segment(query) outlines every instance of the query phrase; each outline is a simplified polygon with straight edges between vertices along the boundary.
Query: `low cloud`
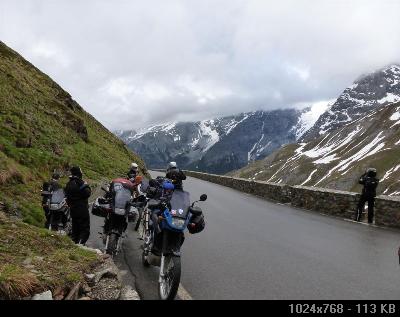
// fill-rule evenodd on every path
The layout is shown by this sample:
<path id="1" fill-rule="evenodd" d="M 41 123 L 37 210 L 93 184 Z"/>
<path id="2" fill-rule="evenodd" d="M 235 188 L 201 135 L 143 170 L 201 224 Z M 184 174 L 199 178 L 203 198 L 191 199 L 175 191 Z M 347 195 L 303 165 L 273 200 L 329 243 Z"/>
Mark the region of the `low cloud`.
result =
<path id="1" fill-rule="evenodd" d="M 17 51 L 63 86 L 82 106 L 110 129 L 135 129 L 155 123 L 182 120 L 198 120 L 245 111 L 277 109 L 310 104 L 334 98 L 359 75 L 400 60 L 400 36 L 399 1 L 361 0 L 345 1 L 337 0 L 255 1 L 249 0 L 193 1 L 189 0 L 151 1 L 61 0 L 56 2 L 49 0 L 2 0 L 0 4 L 0 39 Z"/>

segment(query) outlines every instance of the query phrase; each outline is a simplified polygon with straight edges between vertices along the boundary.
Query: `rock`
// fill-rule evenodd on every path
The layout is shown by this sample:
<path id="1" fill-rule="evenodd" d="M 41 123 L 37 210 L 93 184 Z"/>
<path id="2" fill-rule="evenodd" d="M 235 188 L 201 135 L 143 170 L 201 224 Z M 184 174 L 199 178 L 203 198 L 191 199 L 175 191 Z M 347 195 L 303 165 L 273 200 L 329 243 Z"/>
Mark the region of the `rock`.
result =
<path id="1" fill-rule="evenodd" d="M 100 255 L 104 254 L 103 253 L 100 249 L 91 248 L 81 244 L 77 244 L 80 248 L 90 251 L 94 252 Z"/>
<path id="2" fill-rule="evenodd" d="M 82 292 L 86 294 L 90 292 L 91 292 L 91 287 L 90 287 L 86 284 L 85 283 L 82 287 Z"/>
<path id="3" fill-rule="evenodd" d="M 40 256 L 35 256 L 34 259 L 38 261 L 43 261 L 44 259 L 44 257 Z"/>
<path id="4" fill-rule="evenodd" d="M 21 263 L 25 266 L 27 266 L 31 264 L 32 262 L 32 258 L 30 257 L 27 258 Z"/>
<path id="5" fill-rule="evenodd" d="M 85 274 L 85 279 L 87 283 L 89 286 L 93 286 L 95 283 L 95 279 L 96 275 L 94 274 Z"/>
<path id="6" fill-rule="evenodd" d="M 121 291 L 120 300 L 140 300 L 140 298 L 137 292 L 131 286 L 127 285 Z"/>
<path id="7" fill-rule="evenodd" d="M 42 293 L 36 294 L 32 297 L 32 300 L 52 300 L 53 298 L 52 299 L 52 294 L 50 290 L 46 291 Z"/>
<path id="8" fill-rule="evenodd" d="M 95 273 L 94 283 L 98 283 L 101 279 L 105 277 L 118 278 L 118 272 L 113 267 L 109 267 L 101 271 Z"/>

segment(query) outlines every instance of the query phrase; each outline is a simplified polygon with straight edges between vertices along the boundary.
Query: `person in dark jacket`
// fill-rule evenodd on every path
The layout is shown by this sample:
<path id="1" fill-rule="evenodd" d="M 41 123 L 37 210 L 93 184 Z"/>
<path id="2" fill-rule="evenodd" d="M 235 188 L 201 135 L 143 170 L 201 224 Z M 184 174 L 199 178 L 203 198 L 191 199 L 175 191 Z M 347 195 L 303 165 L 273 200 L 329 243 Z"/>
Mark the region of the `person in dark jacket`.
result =
<path id="1" fill-rule="evenodd" d="M 175 189 L 182 190 L 183 188 L 182 181 L 186 179 L 186 174 L 185 176 L 184 172 L 179 169 L 178 168 L 176 162 L 170 162 L 167 167 L 166 176 L 166 178 L 171 179 L 175 187 Z"/>
<path id="2" fill-rule="evenodd" d="M 66 186 L 65 191 L 67 202 L 70 208 L 70 212 L 72 220 L 72 238 L 75 243 L 84 245 L 88 239 L 90 234 L 90 218 L 89 211 L 88 200 L 91 195 L 91 189 L 87 183 L 82 179 L 82 172 L 79 166 L 75 166 L 70 169 L 71 174 L 70 179 Z"/>
<path id="3" fill-rule="evenodd" d="M 365 206 L 365 203 L 368 202 L 368 224 L 372 224 L 374 216 L 374 206 L 376 194 L 376 189 L 380 180 L 376 177 L 377 173 L 375 168 L 368 168 L 366 172 L 361 176 L 358 183 L 363 185 L 361 196 L 358 204 L 356 221 L 361 221 L 361 216 Z"/>
<path id="4" fill-rule="evenodd" d="M 42 186 L 42 191 L 47 193 L 46 194 L 42 194 L 42 205 L 45 215 L 46 220 L 45 224 L 45 228 L 49 228 L 50 213 L 49 211 L 48 200 L 50 199 L 51 195 L 52 194 L 47 194 L 55 191 L 63 187 L 59 184 L 60 174 L 56 172 L 52 173 L 52 177 L 49 182 L 44 182 Z"/>

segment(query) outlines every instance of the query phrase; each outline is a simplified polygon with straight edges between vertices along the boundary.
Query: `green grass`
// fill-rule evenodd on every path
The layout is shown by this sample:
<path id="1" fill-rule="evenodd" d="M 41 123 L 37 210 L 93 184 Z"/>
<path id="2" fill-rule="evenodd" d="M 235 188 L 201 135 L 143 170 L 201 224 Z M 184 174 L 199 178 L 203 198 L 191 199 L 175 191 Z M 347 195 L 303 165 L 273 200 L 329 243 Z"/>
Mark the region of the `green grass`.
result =
<path id="1" fill-rule="evenodd" d="M 83 171 L 85 179 L 91 184 L 95 184 L 102 180 L 124 175 L 132 161 L 137 161 L 143 173 L 147 173 L 143 161 L 126 147 L 122 142 L 85 111 L 62 88 L 15 52 L 0 41 L 0 202 L 4 202 L 11 209 L 18 210 L 25 222 L 38 226 L 43 226 L 44 218 L 40 205 L 40 191 L 42 182 L 50 177 L 52 170 L 57 169 L 66 176 L 72 165 L 80 165 Z M 66 183 L 66 177 L 62 180 Z"/>
<path id="2" fill-rule="evenodd" d="M 2 259 L 0 263 L 0 298 L 10 298 L 15 299 L 33 295 L 34 294 L 49 289 L 53 291 L 57 288 L 70 289 L 77 281 L 84 281 L 84 273 L 91 271 L 94 266 L 98 265 L 99 261 L 96 253 L 77 247 L 68 237 L 57 235 L 45 229 L 38 228 L 19 221 L 12 221 L 0 213 L 0 258 Z"/>

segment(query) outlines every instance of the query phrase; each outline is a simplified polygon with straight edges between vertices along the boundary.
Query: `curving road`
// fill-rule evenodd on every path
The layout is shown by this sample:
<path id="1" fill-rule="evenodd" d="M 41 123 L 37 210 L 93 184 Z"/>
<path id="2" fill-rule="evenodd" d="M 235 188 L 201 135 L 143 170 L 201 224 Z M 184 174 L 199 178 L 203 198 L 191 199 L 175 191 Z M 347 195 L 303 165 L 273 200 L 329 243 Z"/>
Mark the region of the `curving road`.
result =
<path id="1" fill-rule="evenodd" d="M 200 204 L 205 212 L 207 225 L 204 231 L 196 235 L 188 235 L 182 250 L 182 279 L 178 299 L 311 299 L 339 300 L 352 299 L 400 299 L 400 268 L 397 255 L 397 249 L 400 244 L 400 231 L 380 228 L 338 219 L 277 204 L 212 183 L 189 177 L 184 183 L 185 189 L 191 193 L 192 201 L 203 193 L 208 194 L 208 200 Z M 118 258 L 119 266 L 127 272 L 125 279 L 129 283 L 135 283 L 137 290 L 143 299 L 157 299 L 157 272 L 156 268 L 144 269 L 140 261 L 140 242 L 131 226 L 127 237 L 124 242 L 124 252 Z M 102 222 L 99 217 L 92 217 L 92 244 L 100 248 L 99 240 L 96 234 Z M 153 177 L 161 173 L 152 172 Z"/>

